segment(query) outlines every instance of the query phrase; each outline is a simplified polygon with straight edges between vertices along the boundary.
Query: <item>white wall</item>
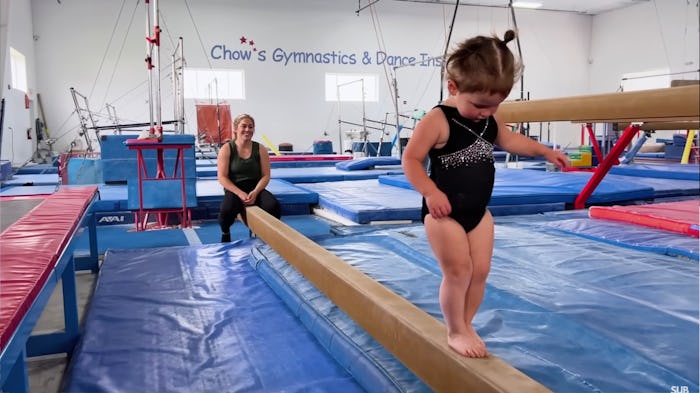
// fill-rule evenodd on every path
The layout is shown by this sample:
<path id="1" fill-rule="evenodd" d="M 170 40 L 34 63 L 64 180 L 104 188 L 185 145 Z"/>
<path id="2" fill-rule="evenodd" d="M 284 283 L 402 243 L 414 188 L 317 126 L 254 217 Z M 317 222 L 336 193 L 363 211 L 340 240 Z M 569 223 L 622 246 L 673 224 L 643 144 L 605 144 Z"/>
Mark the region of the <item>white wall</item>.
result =
<path id="1" fill-rule="evenodd" d="M 591 82 L 590 89 L 592 93 L 604 93 L 617 91 L 621 84 L 623 74 L 640 73 L 664 69 L 671 73 L 692 72 L 684 74 L 673 75 L 672 79 L 698 79 L 700 45 L 699 40 L 700 35 L 698 22 L 699 12 L 696 1 L 674 0 L 642 2 L 634 6 L 598 15 L 593 20 L 590 78 Z"/>
<path id="2" fill-rule="evenodd" d="M 0 76 L 2 96 L 5 100 L 5 114 L 2 135 L 2 149 L 0 153 L 0 158 L 4 160 L 10 160 L 14 166 L 23 164 L 32 158 L 36 143 L 36 137 L 33 131 L 34 106 L 36 89 L 34 45 L 32 35 L 32 23 L 30 2 L 22 1 L 3 1 L 0 5 L 0 11 L 4 14 L 1 19 L 7 22 L 0 30 L 0 49 L 3 53 L 2 60 L 4 68 L 0 68 Z M 25 93 L 11 86 L 11 74 L 9 48 L 10 46 L 24 54 L 27 66 L 27 74 L 28 94 L 31 101 L 30 109 L 25 109 Z M 27 129 L 30 129 L 31 139 L 27 138 Z"/>
<path id="3" fill-rule="evenodd" d="M 667 0 L 661 1 L 657 0 L 602 14 L 594 18 L 593 26 L 590 77 L 590 93 L 606 93 L 621 90 L 639 90 L 669 86 L 658 86 L 659 81 L 676 79 L 697 80 L 700 67 L 699 12 L 696 1 Z M 676 74 L 663 77 L 654 77 L 622 80 L 624 76 L 632 74 L 659 75 L 659 73 Z M 654 143 L 656 138 L 670 138 L 672 134 L 682 130 L 674 131 L 657 131 L 647 143 Z M 598 125 L 599 131 L 603 127 Z"/>
<path id="4" fill-rule="evenodd" d="M 180 1 L 160 2 L 163 29 L 161 57 L 164 65 L 168 64 L 177 38 L 183 36 L 187 66 L 244 69 L 246 76 L 246 100 L 230 102 L 233 114 L 247 112 L 256 117 L 258 134 L 266 134 L 273 143 L 290 142 L 298 152 L 309 149 L 316 138 L 330 139 L 338 151 L 338 104 L 324 101 L 324 74 L 328 72 L 377 73 L 380 77 L 381 101 L 366 104 L 366 114 L 369 119 L 383 120 L 387 112 L 395 112 L 384 68 L 375 64 L 377 50 L 400 56 L 441 56 L 454 6 L 382 0 L 376 4 L 374 16 L 382 31 L 375 30 L 370 8 L 356 14 L 357 1 L 298 0 L 293 2 L 278 0 L 200 0 L 186 3 Z M 38 63 L 38 83 L 52 137 L 61 136 L 55 148 L 62 151 L 76 136 L 78 121 L 69 92 L 70 86 L 89 97 L 91 109 L 98 111 L 108 102 L 115 106 L 118 114 L 125 121 L 148 122 L 145 58 L 145 8 L 141 2 L 129 29 L 135 2 L 127 2 L 119 19 L 121 3 L 107 0 L 53 1 L 32 0 Z M 525 64 L 525 94 L 535 99 L 586 93 L 588 86 L 589 36 L 593 17 L 569 13 L 526 11 L 517 10 L 516 14 Z M 396 72 L 402 112 L 430 108 L 437 103 L 440 90 L 439 67 L 403 67 Z M 452 43 L 477 34 L 502 33 L 513 24 L 508 9 L 461 6 L 452 36 Z M 271 59 L 276 47 L 288 52 L 338 52 L 357 55 L 356 65 L 284 64 Z M 234 49 L 245 48 L 238 40 L 242 36 L 253 39 L 258 50 L 266 53 L 266 61 L 237 61 L 212 59 L 209 54 L 212 45 L 224 45 Z M 163 83 L 163 119 L 173 119 L 171 82 L 167 78 Z M 342 104 L 342 120 L 362 122 L 361 104 Z M 196 120 L 193 101 L 186 102 L 187 133 L 196 133 Z M 578 136 L 578 128 L 565 123 L 552 125 L 556 129 L 574 129 L 573 136 Z M 373 63 L 365 66 L 360 61 L 366 51 Z M 520 86 L 515 86 L 511 98 L 520 97 Z M 371 140 L 377 140 L 380 133 L 372 133 Z M 518 53 L 514 42 L 510 48 Z M 167 67 L 162 76 L 170 75 Z M 101 125 L 110 124 L 103 118 Z"/>

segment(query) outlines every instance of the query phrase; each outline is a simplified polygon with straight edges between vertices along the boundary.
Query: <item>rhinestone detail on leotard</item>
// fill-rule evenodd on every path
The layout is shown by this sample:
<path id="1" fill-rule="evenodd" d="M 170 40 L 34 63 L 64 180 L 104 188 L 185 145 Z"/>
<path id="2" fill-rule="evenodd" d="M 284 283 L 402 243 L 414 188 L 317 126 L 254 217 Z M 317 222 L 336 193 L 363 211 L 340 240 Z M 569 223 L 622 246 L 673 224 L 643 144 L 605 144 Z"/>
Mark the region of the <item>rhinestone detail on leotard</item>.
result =
<path id="1" fill-rule="evenodd" d="M 481 139 L 477 139 L 473 144 L 463 149 L 452 153 L 439 156 L 440 164 L 443 169 L 448 169 L 452 168 L 465 167 L 481 163 L 493 163 L 493 145 Z"/>

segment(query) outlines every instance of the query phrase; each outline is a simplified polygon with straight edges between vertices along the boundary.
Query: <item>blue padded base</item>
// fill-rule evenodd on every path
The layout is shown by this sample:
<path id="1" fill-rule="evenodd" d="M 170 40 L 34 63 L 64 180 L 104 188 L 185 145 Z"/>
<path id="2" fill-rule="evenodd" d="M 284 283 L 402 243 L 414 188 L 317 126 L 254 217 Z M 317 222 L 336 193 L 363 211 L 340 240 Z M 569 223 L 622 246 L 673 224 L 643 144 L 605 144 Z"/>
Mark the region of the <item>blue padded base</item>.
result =
<path id="1" fill-rule="evenodd" d="M 696 164 L 663 163 L 657 164 L 633 164 L 613 166 L 610 170 L 610 174 L 615 174 L 628 176 L 647 177 L 653 178 L 672 179 L 689 180 L 700 181 L 700 167 Z"/>
<path id="2" fill-rule="evenodd" d="M 369 169 L 378 166 L 386 166 L 391 165 L 400 166 L 396 169 L 400 171 L 401 159 L 396 157 L 387 157 L 381 156 L 379 157 L 366 157 L 343 161 L 336 163 L 335 167 L 342 170 L 348 171 Z"/>
<path id="3" fill-rule="evenodd" d="M 496 247 L 484 300 L 473 322 L 490 351 L 555 392 L 626 392 L 667 391 L 669 386 L 687 386 L 690 392 L 698 390 L 698 266 L 681 259 L 623 248 L 575 236 L 556 234 L 528 216 L 506 218 L 509 223 L 496 226 Z M 353 266 L 437 318 L 441 318 L 437 295 L 442 275 L 420 225 L 317 240 L 323 246 Z M 290 278 L 290 267 L 272 251 L 260 248 L 265 258 L 258 258 L 278 270 L 278 275 L 303 299 L 294 301 L 297 309 L 313 305 L 317 314 L 306 322 L 315 325 L 328 319 L 368 356 L 375 354 L 375 344 L 341 317 L 336 309 L 307 282 Z M 373 361 L 392 375 L 408 391 L 411 381 L 400 369 L 394 374 L 392 359 L 382 357 Z M 557 220 L 552 216 L 541 221 Z"/>
<path id="4" fill-rule="evenodd" d="M 612 244 L 673 256 L 682 256 L 692 259 L 696 264 L 700 256 L 700 246 L 697 239 L 685 235 L 641 226 L 628 223 L 623 223 L 605 220 L 583 218 L 550 222 L 543 225 L 563 232 Z"/>
<path id="5" fill-rule="evenodd" d="M 61 180 L 57 174 L 16 174 L 10 178 L 1 182 L 3 187 L 8 186 L 24 186 L 47 185 L 53 185 L 55 186 L 60 184 Z"/>
<path id="6" fill-rule="evenodd" d="M 356 378 L 368 391 L 387 392 L 426 392 L 430 389 L 399 362 L 385 349 L 319 291 L 315 286 L 308 281 L 293 267 L 268 246 L 263 245 L 255 248 L 252 261 L 256 270 L 306 327 L 338 362 L 341 366 L 352 371 Z"/>
<path id="7" fill-rule="evenodd" d="M 65 392 L 187 392 L 280 392 L 325 391 L 358 392 L 364 391 L 347 372 L 336 363 L 253 270 L 247 261 L 253 241 L 220 245 L 108 251 L 101 269 L 96 288 L 86 317 L 84 333 L 72 359 Z"/>
<path id="8" fill-rule="evenodd" d="M 593 174 L 585 172 L 551 172 L 517 169 L 497 168 L 494 187 L 490 205 L 505 205 L 528 204 L 562 202 L 572 204 Z M 605 177 L 588 200 L 589 203 L 612 203 L 636 200 L 652 199 L 655 195 L 654 190 L 651 186 L 637 180 L 620 178 L 614 179 Z M 379 181 L 386 184 L 412 189 L 410 184 L 402 174 L 393 176 L 380 176 Z"/>
<path id="9" fill-rule="evenodd" d="M 394 179 L 394 176 L 383 176 L 378 180 L 366 180 L 304 184 L 297 184 L 303 189 L 319 193 L 319 206 L 325 209 L 357 223 L 363 224 L 378 221 L 408 220 L 417 221 L 421 219 L 421 195 L 414 190 L 385 184 L 383 179 Z M 498 198 L 493 199 L 489 209 L 493 215 L 528 214 L 564 210 L 565 203 L 555 199 L 548 202 L 543 197 L 541 202 L 528 203 L 526 198 L 502 198 L 506 203 L 497 204 Z M 560 193 L 556 190 L 552 195 Z"/>
<path id="10" fill-rule="evenodd" d="M 271 175 L 273 179 L 280 179 L 288 181 L 292 183 L 304 183 L 327 182 L 349 180 L 375 179 L 381 175 L 392 174 L 399 174 L 404 173 L 400 167 L 396 167 L 377 169 L 369 169 L 348 171 L 338 169 L 334 167 L 298 167 L 294 168 L 272 168 Z"/>

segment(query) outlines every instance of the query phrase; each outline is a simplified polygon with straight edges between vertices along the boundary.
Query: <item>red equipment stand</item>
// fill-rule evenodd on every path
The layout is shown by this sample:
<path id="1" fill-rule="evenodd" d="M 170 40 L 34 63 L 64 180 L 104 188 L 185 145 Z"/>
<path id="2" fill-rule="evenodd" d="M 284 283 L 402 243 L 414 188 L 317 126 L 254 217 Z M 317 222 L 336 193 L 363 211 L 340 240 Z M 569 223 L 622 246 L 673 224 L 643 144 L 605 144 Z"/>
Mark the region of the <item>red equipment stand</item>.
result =
<path id="1" fill-rule="evenodd" d="M 599 158 L 599 163 L 593 172 L 592 176 L 574 201 L 574 209 L 584 209 L 589 198 L 609 171 L 613 165 L 618 165 L 620 156 L 624 150 L 631 142 L 634 137 L 640 130 L 640 124 L 631 123 L 625 130 L 623 134 L 618 140 L 606 157 L 601 161 L 600 149 L 596 149 L 596 154 Z M 578 169 L 572 168 L 568 168 L 569 171 L 575 171 Z M 594 142 L 593 145 L 595 146 L 598 144 Z M 592 133 L 592 128 L 588 131 Z M 594 134 L 593 141 L 595 141 Z"/>
<path id="2" fill-rule="evenodd" d="M 156 223 L 151 229 L 164 228 L 168 226 L 168 214 L 175 213 L 179 216 L 181 228 L 190 228 L 192 224 L 190 210 L 187 206 L 186 184 L 184 158 L 184 150 L 193 148 L 192 143 L 166 142 L 155 139 L 129 139 L 125 141 L 129 150 L 135 150 L 137 155 L 138 176 L 139 208 L 135 212 L 136 231 L 146 230 L 150 214 L 156 214 Z M 144 207 L 144 183 L 158 181 L 179 181 L 181 185 L 181 206 L 175 207 Z M 143 155 L 143 150 L 156 150 L 156 172 L 155 177 L 149 176 L 147 167 Z M 177 149 L 172 175 L 166 174 L 164 162 L 164 153 L 165 149 Z"/>

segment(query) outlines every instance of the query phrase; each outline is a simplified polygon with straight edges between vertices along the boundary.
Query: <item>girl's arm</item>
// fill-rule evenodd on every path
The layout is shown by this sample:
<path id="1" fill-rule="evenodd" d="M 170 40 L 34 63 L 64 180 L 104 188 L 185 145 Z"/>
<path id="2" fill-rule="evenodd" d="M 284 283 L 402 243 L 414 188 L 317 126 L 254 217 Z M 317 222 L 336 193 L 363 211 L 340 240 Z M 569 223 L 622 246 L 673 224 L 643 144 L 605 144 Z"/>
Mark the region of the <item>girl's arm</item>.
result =
<path id="1" fill-rule="evenodd" d="M 513 154 L 534 157 L 543 157 L 548 161 L 553 163 L 561 168 L 567 167 L 569 163 L 567 156 L 560 151 L 556 151 L 551 149 L 545 145 L 540 143 L 517 132 L 513 132 L 503 123 L 496 118 L 497 123 L 499 127 L 497 137 L 495 141 L 496 145 Z"/>
<path id="2" fill-rule="evenodd" d="M 449 133 L 447 123 L 440 109 L 433 109 L 417 124 L 402 156 L 402 167 L 406 177 L 414 188 L 424 197 L 431 215 L 435 218 L 440 218 L 449 215 L 451 211 L 451 207 L 444 193 L 438 189 L 434 182 L 429 178 L 423 163 L 431 148 L 439 144 L 442 138 L 446 141 L 447 137 L 441 138 L 442 133 Z"/>

